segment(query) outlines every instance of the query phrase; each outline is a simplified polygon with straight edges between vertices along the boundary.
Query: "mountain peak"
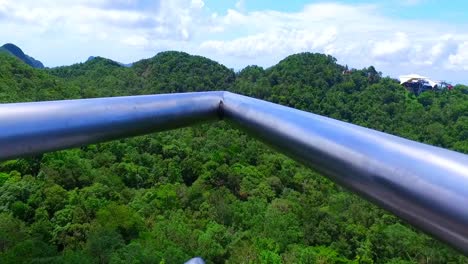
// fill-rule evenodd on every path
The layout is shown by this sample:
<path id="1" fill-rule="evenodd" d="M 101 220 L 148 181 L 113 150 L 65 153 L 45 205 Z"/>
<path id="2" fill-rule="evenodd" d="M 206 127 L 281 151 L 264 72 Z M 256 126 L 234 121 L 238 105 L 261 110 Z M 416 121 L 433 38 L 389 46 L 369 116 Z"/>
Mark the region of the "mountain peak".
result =
<path id="1" fill-rule="evenodd" d="M 129 63 L 127 64 L 119 62 L 113 60 L 98 56 L 89 56 L 85 63 L 87 63 L 94 60 L 102 61 L 106 61 L 111 63 L 115 63 L 119 65 L 119 66 L 126 67 L 130 67 L 134 64 L 133 63 Z"/>
<path id="2" fill-rule="evenodd" d="M 14 55 L 19 56 L 25 56 L 24 52 L 17 46 L 11 43 L 6 43 L 1 47 L 9 51 Z"/>
<path id="3" fill-rule="evenodd" d="M 89 56 L 87 60 L 86 61 L 86 62 L 91 61 L 97 58 L 96 56 Z"/>
<path id="4" fill-rule="evenodd" d="M 25 63 L 29 65 L 34 68 L 44 68 L 44 66 L 41 62 L 26 54 L 17 46 L 11 43 L 7 43 L 0 47 L 0 52 L 5 52 L 15 57 L 16 57 Z"/>

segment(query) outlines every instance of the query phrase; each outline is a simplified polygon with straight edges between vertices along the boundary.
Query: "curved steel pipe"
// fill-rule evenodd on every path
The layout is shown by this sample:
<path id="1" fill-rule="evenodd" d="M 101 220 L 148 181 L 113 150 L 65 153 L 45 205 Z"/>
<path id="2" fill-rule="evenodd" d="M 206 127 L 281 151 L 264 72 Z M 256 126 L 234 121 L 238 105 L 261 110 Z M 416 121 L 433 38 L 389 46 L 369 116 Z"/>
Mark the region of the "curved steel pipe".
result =
<path id="1" fill-rule="evenodd" d="M 184 126 L 203 121 L 213 120 L 223 117 L 282 152 L 299 161 L 322 172 L 333 180 L 392 212 L 412 224 L 468 254 L 468 156 L 457 152 L 435 147 L 287 107 L 227 92 L 206 92 L 181 94 L 77 100 L 53 102 L 10 104 L 0 105 L 0 160 L 86 144 Z"/>
<path id="2" fill-rule="evenodd" d="M 219 120 L 219 106 L 222 99 L 222 92 L 206 92 L 202 93 L 192 93 L 157 95 L 120 97 L 74 100 L 27 103 L 0 104 L 0 161 L 20 157 L 94 143 L 191 125 L 198 122 Z"/>
<path id="3" fill-rule="evenodd" d="M 225 93 L 222 108 L 225 117 L 258 138 L 291 157 L 325 174 L 333 180 L 383 207 L 417 227 L 445 241 L 468 254 L 468 156 L 460 153 L 416 142 L 362 127 L 287 107 L 231 93 Z"/>

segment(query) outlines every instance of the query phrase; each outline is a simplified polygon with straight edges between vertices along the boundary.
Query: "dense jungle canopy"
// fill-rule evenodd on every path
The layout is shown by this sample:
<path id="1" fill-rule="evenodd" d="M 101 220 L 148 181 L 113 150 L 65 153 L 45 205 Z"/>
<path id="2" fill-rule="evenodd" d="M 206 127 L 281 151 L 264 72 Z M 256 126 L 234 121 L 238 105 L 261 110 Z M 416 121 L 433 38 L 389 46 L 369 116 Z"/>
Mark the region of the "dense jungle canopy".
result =
<path id="1" fill-rule="evenodd" d="M 225 122 L 219 122 L 83 147 L 0 163 L 0 263 L 181 263 L 195 256 L 201 256 L 209 263 L 382 263 L 395 264 L 424 263 L 468 263 L 468 258 L 337 185 L 323 176 L 276 152 Z M 422 93 L 419 97 L 409 93 L 391 78 L 384 77 L 373 67 L 349 71 L 332 57 L 320 54 L 304 53 L 290 56 L 269 68 L 249 66 L 237 72 L 209 59 L 180 52 L 163 52 L 127 67 L 107 59 L 98 57 L 84 63 L 49 69 L 35 69 L 6 53 L 0 53 L 0 103 L 217 90 L 227 90 L 308 111 L 426 143 L 468 153 L 468 86 L 457 85 L 452 91 Z"/>

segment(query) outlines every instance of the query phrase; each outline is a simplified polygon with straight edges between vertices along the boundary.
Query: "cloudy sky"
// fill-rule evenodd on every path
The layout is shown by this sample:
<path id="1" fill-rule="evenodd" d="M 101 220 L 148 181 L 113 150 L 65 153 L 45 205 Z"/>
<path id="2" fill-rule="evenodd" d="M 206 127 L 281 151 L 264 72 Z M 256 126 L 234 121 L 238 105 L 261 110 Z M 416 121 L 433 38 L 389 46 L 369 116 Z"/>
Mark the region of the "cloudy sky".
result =
<path id="1" fill-rule="evenodd" d="M 385 75 L 396 77 L 401 74 L 416 73 L 454 82 L 468 83 L 468 0 L 439 1 L 435 0 L 394 0 L 372 1 L 367 0 L 331 1 L 293 0 L 283 1 L 261 0 L 42 0 L 0 0 L 0 42 L 17 44 L 26 52 L 50 67 L 71 64 L 85 60 L 93 54 L 126 63 L 154 56 L 158 52 L 168 50 L 179 50 L 208 57 L 237 70 L 252 64 L 270 67 L 288 55 L 304 51 L 325 53 L 335 56 L 339 63 L 358 68 L 373 65 Z"/>

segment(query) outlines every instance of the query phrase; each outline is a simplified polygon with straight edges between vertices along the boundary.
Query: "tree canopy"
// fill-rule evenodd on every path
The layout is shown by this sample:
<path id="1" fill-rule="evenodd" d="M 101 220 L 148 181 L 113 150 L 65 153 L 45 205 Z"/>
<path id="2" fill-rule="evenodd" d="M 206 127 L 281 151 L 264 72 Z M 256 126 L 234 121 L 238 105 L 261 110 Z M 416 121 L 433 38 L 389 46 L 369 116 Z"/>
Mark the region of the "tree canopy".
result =
<path id="1" fill-rule="evenodd" d="M 468 259 L 447 246 L 413 228 L 390 214 L 342 188 L 323 176 L 272 150 L 224 122 L 220 122 L 93 145 L 0 163 L 0 263 L 182 263 L 192 257 L 201 256 L 209 263 L 466 263 Z M 459 85 L 452 91 L 422 93 L 419 97 L 409 93 L 391 78 L 384 77 L 372 67 L 357 70 L 338 65 L 335 58 L 320 54 L 305 53 L 289 56 L 271 68 L 249 66 L 237 72 L 209 59 L 180 52 L 163 52 L 150 59 L 140 61 L 127 68 L 105 58 L 96 58 L 85 63 L 50 69 L 35 69 L 10 56 L 0 53 L 0 103 L 214 90 L 227 90 L 282 104 L 434 145 L 468 153 L 468 87 Z"/>

